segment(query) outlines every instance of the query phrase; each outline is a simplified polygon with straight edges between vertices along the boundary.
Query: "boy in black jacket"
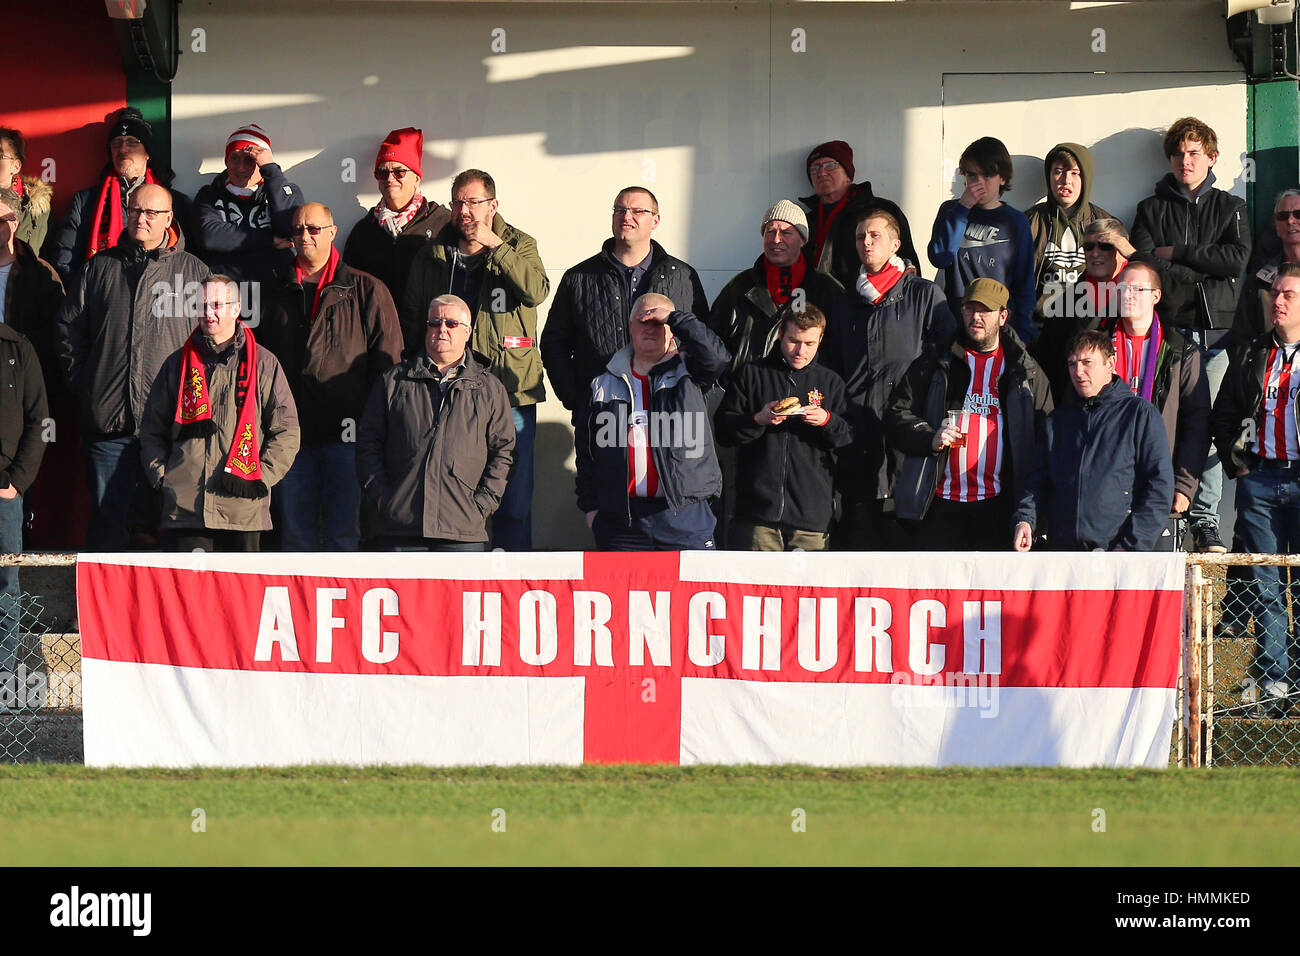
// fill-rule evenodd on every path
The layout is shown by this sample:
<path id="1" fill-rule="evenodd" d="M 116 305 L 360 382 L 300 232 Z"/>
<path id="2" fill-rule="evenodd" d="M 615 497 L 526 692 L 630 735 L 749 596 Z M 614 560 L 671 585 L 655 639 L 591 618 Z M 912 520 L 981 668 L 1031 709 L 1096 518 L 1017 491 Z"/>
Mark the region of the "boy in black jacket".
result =
<path id="1" fill-rule="evenodd" d="M 848 445 L 854 436 L 845 416 L 844 381 L 834 372 L 815 362 L 826 325 L 826 317 L 817 307 L 807 304 L 802 312 L 784 309 L 778 345 L 765 357 L 742 367 L 716 416 L 716 440 L 723 446 L 738 446 L 736 510 L 730 543 L 753 551 L 826 550 L 833 510 L 833 483 L 835 450 Z M 777 415 L 774 408 L 791 397 L 802 407 L 793 414 Z"/>

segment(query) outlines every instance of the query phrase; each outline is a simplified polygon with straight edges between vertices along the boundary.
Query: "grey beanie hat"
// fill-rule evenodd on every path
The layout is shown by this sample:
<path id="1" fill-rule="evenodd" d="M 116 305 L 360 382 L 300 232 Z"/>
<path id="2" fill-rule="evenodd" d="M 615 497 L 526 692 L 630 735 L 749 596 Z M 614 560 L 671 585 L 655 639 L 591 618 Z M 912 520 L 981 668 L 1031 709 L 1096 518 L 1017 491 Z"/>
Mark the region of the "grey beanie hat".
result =
<path id="1" fill-rule="evenodd" d="M 760 234 L 764 234 L 768 225 L 774 221 L 782 221 L 793 225 L 807 243 L 809 236 L 809 228 L 804 210 L 797 204 L 787 199 L 782 199 L 777 202 L 768 210 L 763 219 L 760 229 Z"/>

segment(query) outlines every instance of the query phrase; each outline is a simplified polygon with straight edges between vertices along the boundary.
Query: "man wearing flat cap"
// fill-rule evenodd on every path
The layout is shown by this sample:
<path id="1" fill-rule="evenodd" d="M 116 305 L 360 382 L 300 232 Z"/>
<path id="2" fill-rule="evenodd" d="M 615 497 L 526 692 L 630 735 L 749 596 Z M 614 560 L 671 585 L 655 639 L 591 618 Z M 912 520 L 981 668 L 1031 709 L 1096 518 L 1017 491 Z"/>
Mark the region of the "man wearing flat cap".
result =
<path id="1" fill-rule="evenodd" d="M 938 353 L 928 353 L 913 363 L 896 390 L 885 420 L 889 443 L 905 456 L 894 490 L 896 516 L 913 535 L 912 544 L 918 550 L 1009 550 L 1012 512 L 1022 490 L 1052 399 L 1046 375 L 1015 337 L 1002 333 L 1008 318 L 1009 291 L 992 278 L 978 278 L 965 290 L 959 332 L 950 347 Z"/>

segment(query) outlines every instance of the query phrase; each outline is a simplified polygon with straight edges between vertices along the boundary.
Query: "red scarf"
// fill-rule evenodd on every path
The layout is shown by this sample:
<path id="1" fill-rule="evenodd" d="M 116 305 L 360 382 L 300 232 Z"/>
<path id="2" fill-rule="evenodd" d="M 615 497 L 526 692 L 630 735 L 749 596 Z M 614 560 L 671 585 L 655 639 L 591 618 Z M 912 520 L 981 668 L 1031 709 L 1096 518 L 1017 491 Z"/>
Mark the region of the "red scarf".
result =
<path id="1" fill-rule="evenodd" d="M 845 207 L 848 201 L 855 192 L 855 188 L 851 185 L 842 198 L 832 206 L 828 207 L 823 203 L 819 202 L 817 206 L 817 221 L 813 237 L 812 261 L 815 266 L 819 263 L 826 239 L 832 224 Z"/>
<path id="2" fill-rule="evenodd" d="M 794 289 L 802 287 L 807 268 L 806 262 L 802 257 L 798 257 L 791 266 L 776 266 L 764 258 L 764 268 L 766 287 L 774 302 L 779 307 L 783 306 L 792 298 Z"/>
<path id="3" fill-rule="evenodd" d="M 99 252 L 115 247 L 123 229 L 122 208 L 122 179 L 115 173 L 110 173 L 103 182 L 91 223 L 90 238 L 86 252 L 87 261 Z M 152 169 L 146 168 L 144 184 L 157 184 Z"/>
<path id="4" fill-rule="evenodd" d="M 903 275 L 906 262 L 896 255 L 890 258 L 886 264 L 879 272 L 869 275 L 864 265 L 860 268 L 856 286 L 857 290 L 864 300 L 871 304 L 875 304 L 888 293 Z"/>
<path id="5" fill-rule="evenodd" d="M 1130 349 L 1130 336 L 1125 333 L 1122 321 L 1117 324 L 1113 335 L 1116 357 L 1116 373 L 1133 392 L 1148 401 L 1152 401 L 1154 392 L 1154 384 L 1160 349 L 1163 342 L 1163 333 L 1160 321 L 1156 316 L 1147 334 L 1145 348 L 1143 354 L 1141 380 L 1136 388 L 1133 384 L 1133 375 L 1137 364 L 1136 357 Z"/>
<path id="6" fill-rule="evenodd" d="M 266 497 L 269 493 L 262 476 L 257 428 L 259 413 L 255 339 L 250 328 L 244 326 L 245 346 L 239 360 L 235 397 L 237 416 L 234 440 L 218 483 L 221 490 L 232 497 L 253 499 Z M 181 437 L 194 437 L 210 435 L 216 432 L 206 371 L 198 349 L 201 333 L 197 328 L 183 346 L 182 363 L 175 421 L 181 428 Z"/>
<path id="7" fill-rule="evenodd" d="M 15 175 L 12 180 L 11 187 L 17 195 L 22 196 L 24 191 L 21 175 Z"/>
<path id="8" fill-rule="evenodd" d="M 341 257 L 336 246 L 331 248 L 331 252 L 328 260 L 318 280 L 309 318 L 309 325 L 314 324 L 318 312 L 321 296 L 325 286 L 333 281 Z M 295 280 L 299 285 L 303 285 L 304 274 L 300 265 L 295 259 Z"/>

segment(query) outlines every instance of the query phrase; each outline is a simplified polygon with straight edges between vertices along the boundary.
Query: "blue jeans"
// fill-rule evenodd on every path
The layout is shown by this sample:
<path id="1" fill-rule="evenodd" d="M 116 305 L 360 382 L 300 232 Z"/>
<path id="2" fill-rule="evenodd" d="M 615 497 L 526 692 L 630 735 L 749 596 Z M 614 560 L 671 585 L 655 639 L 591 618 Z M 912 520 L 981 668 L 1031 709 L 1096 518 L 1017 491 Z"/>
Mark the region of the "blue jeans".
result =
<path id="1" fill-rule="evenodd" d="M 136 437 L 97 439 L 86 437 L 83 445 L 87 478 L 91 500 L 91 514 L 86 536 L 86 550 L 93 552 L 117 552 L 126 550 L 128 539 L 128 519 L 139 517 L 131 512 L 140 510 L 135 503 L 138 485 L 148 488 L 137 480 L 141 470 L 140 446 Z M 150 517 L 155 523 L 159 516 L 155 514 Z"/>
<path id="2" fill-rule="evenodd" d="M 358 551 L 360 539 L 359 517 L 361 494 L 355 463 L 355 444 L 340 442 L 320 445 L 305 445 L 301 447 L 290 469 L 274 490 L 280 501 L 282 540 L 282 550 L 288 552 L 335 551 Z"/>
<path id="3" fill-rule="evenodd" d="M 1300 474 L 1294 471 L 1261 470 L 1250 473 L 1237 482 L 1237 533 L 1247 553 L 1290 554 L 1300 551 Z M 1300 618 L 1300 573 L 1288 587 L 1282 576 L 1289 570 L 1275 566 L 1254 566 L 1249 568 L 1252 586 L 1257 642 L 1256 665 L 1261 681 L 1287 681 L 1296 631 L 1288 625 L 1286 589 L 1290 589 L 1293 609 Z"/>
<path id="4" fill-rule="evenodd" d="M 1192 526 L 1208 525 L 1217 529 L 1219 522 L 1219 506 L 1223 490 L 1223 469 L 1215 447 L 1211 442 L 1210 453 L 1201 476 L 1197 492 L 1189 508 L 1188 517 Z M 1205 371 L 1210 391 L 1211 404 L 1215 402 L 1228 366 L 1228 353 L 1226 349 L 1211 349 L 1204 353 Z"/>
<path id="5" fill-rule="evenodd" d="M 499 507 L 492 517 L 492 546 L 507 551 L 532 551 L 532 502 L 534 486 L 533 452 L 536 429 L 536 404 L 511 409 L 516 433 L 515 460 Z"/>
<path id="6" fill-rule="evenodd" d="M 16 672 L 20 637 L 19 579 L 17 566 L 0 567 L 0 682 L 7 680 L 9 675 Z M 11 500 L 0 499 L 0 553 L 18 553 L 22 552 L 23 497 L 20 495 Z"/>

